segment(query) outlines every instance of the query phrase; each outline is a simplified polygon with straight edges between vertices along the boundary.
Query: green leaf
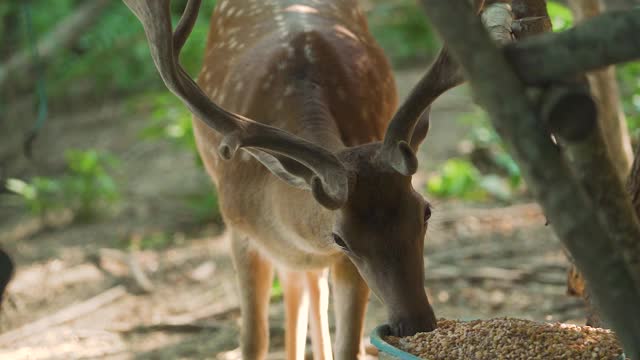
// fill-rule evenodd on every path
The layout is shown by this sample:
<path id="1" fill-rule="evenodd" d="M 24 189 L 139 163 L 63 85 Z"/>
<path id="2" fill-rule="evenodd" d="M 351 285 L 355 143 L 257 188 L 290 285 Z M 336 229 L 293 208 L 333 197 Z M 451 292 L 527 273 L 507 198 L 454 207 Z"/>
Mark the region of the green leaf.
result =
<path id="1" fill-rule="evenodd" d="M 547 7 L 550 19 L 551 19 L 554 31 L 562 31 L 567 29 L 572 26 L 574 21 L 572 13 L 570 9 L 563 5 L 555 1 L 549 1 Z"/>

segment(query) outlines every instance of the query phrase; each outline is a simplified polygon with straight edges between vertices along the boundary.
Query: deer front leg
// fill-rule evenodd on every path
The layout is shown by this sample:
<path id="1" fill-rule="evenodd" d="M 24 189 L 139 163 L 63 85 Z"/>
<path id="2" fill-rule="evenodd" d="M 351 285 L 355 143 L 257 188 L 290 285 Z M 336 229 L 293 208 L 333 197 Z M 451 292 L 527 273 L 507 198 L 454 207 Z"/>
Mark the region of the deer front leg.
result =
<path id="1" fill-rule="evenodd" d="M 335 356 L 336 360 L 343 360 L 364 359 L 365 355 L 362 340 L 364 319 L 369 293 L 369 288 L 352 262 L 346 256 L 334 263 L 331 270 L 334 295 L 334 311 L 336 319 L 336 329 Z"/>
<path id="2" fill-rule="evenodd" d="M 310 325 L 314 360 L 333 360 L 331 345 L 328 316 L 329 291 L 328 284 L 328 268 L 320 271 L 310 271 L 306 273 L 307 286 L 309 294 L 310 304 Z"/>
<path id="3" fill-rule="evenodd" d="M 285 331 L 285 347 L 287 360 L 303 360 L 305 357 L 305 352 L 306 338 L 308 326 L 309 302 L 309 297 L 305 285 L 305 275 L 303 272 L 283 270 L 278 272 L 283 290 L 286 322 Z"/>
<path id="4" fill-rule="evenodd" d="M 273 267 L 270 261 L 263 257 L 257 250 L 252 248 L 248 238 L 234 231 L 231 231 L 231 244 L 233 261 L 236 272 L 237 284 L 239 288 L 241 313 L 241 335 L 240 342 L 243 359 L 266 359 L 268 351 L 269 334 L 268 313 L 271 286 L 273 278 Z"/>

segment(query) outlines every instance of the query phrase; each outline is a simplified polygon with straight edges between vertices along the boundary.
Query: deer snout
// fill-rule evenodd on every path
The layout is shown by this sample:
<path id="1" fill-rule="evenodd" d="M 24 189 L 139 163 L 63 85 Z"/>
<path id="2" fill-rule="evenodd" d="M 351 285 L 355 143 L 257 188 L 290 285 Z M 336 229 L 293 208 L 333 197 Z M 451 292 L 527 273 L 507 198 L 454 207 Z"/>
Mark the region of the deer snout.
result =
<path id="1" fill-rule="evenodd" d="M 411 336 L 420 332 L 431 332 L 437 328 L 437 321 L 434 313 L 428 301 L 418 309 L 414 309 L 404 314 L 394 314 L 390 316 L 389 323 L 391 331 L 391 335 L 400 337 Z"/>

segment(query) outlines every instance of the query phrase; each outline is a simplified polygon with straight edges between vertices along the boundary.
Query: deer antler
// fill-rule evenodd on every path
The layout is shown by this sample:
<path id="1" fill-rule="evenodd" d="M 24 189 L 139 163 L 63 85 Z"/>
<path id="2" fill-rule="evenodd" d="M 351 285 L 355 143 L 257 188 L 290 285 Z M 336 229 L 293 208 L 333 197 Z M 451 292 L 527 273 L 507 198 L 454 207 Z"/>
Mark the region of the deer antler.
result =
<path id="1" fill-rule="evenodd" d="M 429 114 L 431 104 L 443 93 L 463 83 L 465 79 L 457 63 L 451 57 L 445 45 L 441 50 L 438 56 L 398 110 L 392 119 L 387 129 L 384 140 L 384 145 L 381 155 L 382 160 L 387 162 L 390 166 L 400 173 L 408 176 L 414 174 L 417 170 L 418 163 L 414 153 L 425 135 L 429 125 Z M 511 40 L 510 33 L 512 16 L 510 6 L 496 1 L 489 2 L 485 9 L 485 0 L 474 0 L 474 12 L 479 13 L 484 10 L 483 19 L 492 37 L 499 43 L 504 43 Z M 418 137 L 414 137 L 414 129 L 421 128 L 416 133 Z M 422 119 L 421 123 L 417 122 Z"/>
<path id="2" fill-rule="evenodd" d="M 395 170 L 404 175 L 412 175 L 416 172 L 418 164 L 414 153 L 421 139 L 413 139 L 414 129 L 422 114 L 426 112 L 422 119 L 424 123 L 419 126 L 429 127 L 429 114 L 431 104 L 442 94 L 448 90 L 464 82 L 464 78 L 458 66 L 449 55 L 447 48 L 443 47 L 438 56 L 426 73 L 420 80 L 400 107 L 390 122 L 385 135 L 382 153 L 383 160 L 389 163 Z M 426 129 L 420 133 L 426 135 Z"/>
<path id="3" fill-rule="evenodd" d="M 347 171 L 335 155 L 323 148 L 286 132 L 280 129 L 263 124 L 225 110 L 211 101 L 181 66 L 179 62 L 179 53 L 190 33 L 196 20 L 201 0 L 189 0 L 182 17 L 174 34 L 172 30 L 169 6 L 171 0 L 123 0 L 139 19 L 143 26 L 147 37 L 152 57 L 161 77 L 169 90 L 179 97 L 192 113 L 212 129 L 222 134 L 223 138 L 219 147 L 219 155 L 226 160 L 231 159 L 239 148 L 252 148 L 251 154 L 256 154 L 255 149 L 262 150 L 286 165 L 288 157 L 303 165 L 312 172 L 307 181 L 317 199 L 327 208 L 334 209 L 341 207 L 346 201 L 348 194 L 348 186 Z"/>

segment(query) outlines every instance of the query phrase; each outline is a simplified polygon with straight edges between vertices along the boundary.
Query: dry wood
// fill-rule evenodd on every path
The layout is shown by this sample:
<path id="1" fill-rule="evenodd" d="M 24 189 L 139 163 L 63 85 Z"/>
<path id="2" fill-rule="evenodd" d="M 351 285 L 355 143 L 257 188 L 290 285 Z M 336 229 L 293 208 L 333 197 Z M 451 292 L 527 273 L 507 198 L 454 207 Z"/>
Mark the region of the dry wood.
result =
<path id="1" fill-rule="evenodd" d="M 121 277 L 126 274 L 130 276 L 139 292 L 144 294 L 152 292 L 154 288 L 152 283 L 142 269 L 135 253 L 128 253 L 115 249 L 100 249 L 97 261 L 96 262 L 100 269 L 112 276 Z M 119 267 L 122 269 L 115 269 Z"/>
<path id="2" fill-rule="evenodd" d="M 546 248 L 541 248 L 539 244 L 534 244 L 526 245 L 520 242 L 514 242 L 496 242 L 475 244 L 449 249 L 438 250 L 427 254 L 428 262 L 443 263 L 450 263 L 464 261 L 475 258 L 500 260 L 513 255 L 511 254 L 525 253 L 529 255 L 533 252 L 541 252 L 547 250 Z"/>
<path id="3" fill-rule="evenodd" d="M 108 330 L 126 334 L 139 333 L 162 332 L 172 332 L 187 333 L 207 331 L 216 331 L 230 329 L 235 329 L 235 326 L 227 323 L 211 321 L 207 321 L 205 322 L 192 322 L 182 323 L 161 322 L 145 325 L 136 325 L 131 327 L 118 329 L 119 328 L 113 328 Z"/>
<path id="4" fill-rule="evenodd" d="M 482 221 L 489 221 L 498 219 L 513 218 L 531 218 L 544 220 L 540 206 L 536 203 L 528 203 L 496 208 L 463 208 L 449 209 L 436 212 L 437 221 L 441 223 L 450 223 L 462 221 L 467 218 L 476 218 Z"/>
<path id="5" fill-rule="evenodd" d="M 557 285 L 564 286 L 566 279 L 564 273 L 558 272 L 548 272 L 541 268 L 532 267 L 528 268 L 504 268 L 492 266 L 438 266 L 426 268 L 425 272 L 427 281 L 450 281 L 460 279 L 471 281 L 482 281 L 491 280 L 511 282 L 532 282 L 550 285 Z"/>
<path id="6" fill-rule="evenodd" d="M 48 265 L 34 267 L 22 270 L 10 285 L 9 289 L 12 294 L 19 293 L 28 293 L 32 292 L 34 288 L 41 288 L 45 287 L 49 289 L 57 289 L 81 283 L 86 283 L 99 281 L 104 278 L 103 274 L 97 269 L 95 265 L 86 263 L 77 266 L 71 267 L 58 271 L 50 271 Z"/>
<path id="7" fill-rule="evenodd" d="M 430 268 L 425 271 L 427 281 L 449 281 L 457 279 L 462 279 L 474 281 L 479 280 L 497 280 L 513 282 L 520 281 L 526 277 L 526 273 L 520 270 L 506 269 L 486 266 L 469 268 L 462 268 L 458 266 L 440 266 L 438 267 Z"/>
<path id="8" fill-rule="evenodd" d="M 31 335 L 39 333 L 49 328 L 54 327 L 81 317 L 95 311 L 100 308 L 113 302 L 126 294 L 126 289 L 122 286 L 115 286 L 98 295 L 91 298 L 83 302 L 73 304 L 49 316 L 47 316 L 36 321 L 25 325 L 19 328 L 0 335 L 0 345 L 6 346 Z"/>

